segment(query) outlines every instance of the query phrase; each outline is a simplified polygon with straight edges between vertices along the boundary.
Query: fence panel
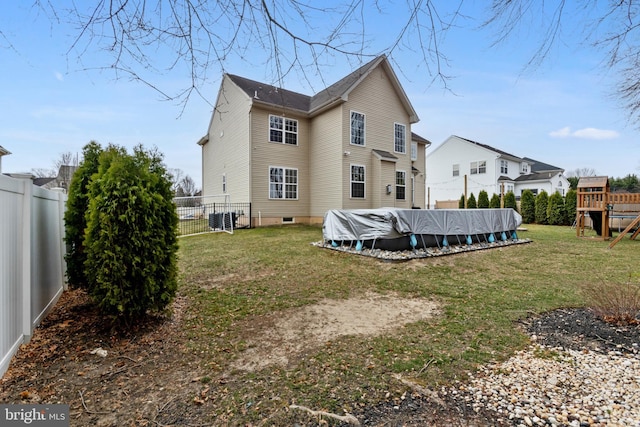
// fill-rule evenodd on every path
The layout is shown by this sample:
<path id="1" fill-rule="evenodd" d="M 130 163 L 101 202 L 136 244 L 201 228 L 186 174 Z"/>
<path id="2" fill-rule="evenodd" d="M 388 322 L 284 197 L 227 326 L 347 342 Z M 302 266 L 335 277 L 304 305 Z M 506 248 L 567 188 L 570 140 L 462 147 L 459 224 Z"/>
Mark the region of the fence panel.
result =
<path id="1" fill-rule="evenodd" d="M 53 306 L 64 290 L 66 266 L 64 262 L 65 247 L 63 242 L 64 224 L 65 194 L 35 187 L 30 178 L 18 179 L 0 175 L 0 376 L 4 374 L 13 356 L 21 344 L 29 340 L 35 328 Z"/>
<path id="2" fill-rule="evenodd" d="M 13 355 L 18 349 L 23 340 L 23 329 L 21 312 L 22 306 L 22 272 L 21 257 L 22 247 L 21 236 L 23 231 L 21 226 L 23 215 L 24 183 L 19 180 L 13 179 L 0 175 L 0 375 L 5 372 Z"/>
<path id="3" fill-rule="evenodd" d="M 218 196 L 196 196 L 194 197 L 183 197 L 175 198 L 179 220 L 179 235 L 183 236 L 216 231 L 224 231 L 231 232 L 238 228 L 251 228 L 251 204 L 246 202 L 240 203 L 231 203 L 228 197 Z"/>

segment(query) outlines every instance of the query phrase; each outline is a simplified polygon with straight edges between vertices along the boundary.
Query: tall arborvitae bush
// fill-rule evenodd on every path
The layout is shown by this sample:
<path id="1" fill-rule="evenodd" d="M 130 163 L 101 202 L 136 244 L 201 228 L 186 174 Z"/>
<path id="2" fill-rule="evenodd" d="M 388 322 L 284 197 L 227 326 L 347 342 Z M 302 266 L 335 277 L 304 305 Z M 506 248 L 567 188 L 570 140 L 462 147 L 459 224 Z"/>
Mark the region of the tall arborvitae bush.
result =
<path id="1" fill-rule="evenodd" d="M 476 199 L 473 193 L 471 193 L 467 201 L 467 208 L 469 209 L 473 209 L 477 208 L 477 204 Z"/>
<path id="2" fill-rule="evenodd" d="M 547 214 L 548 224 L 553 225 L 566 225 L 566 212 L 564 204 L 564 198 L 558 192 L 554 192 L 548 199 L 547 210 Z"/>
<path id="3" fill-rule="evenodd" d="M 466 195 L 462 194 L 458 204 L 458 206 L 460 209 L 464 209 L 465 207 L 465 196 Z"/>
<path id="4" fill-rule="evenodd" d="M 98 159 L 103 150 L 97 142 L 92 141 L 83 147 L 83 159 L 73 176 L 70 184 L 66 209 L 64 216 L 65 226 L 65 241 L 67 248 L 65 259 L 67 266 L 67 280 L 71 287 L 87 287 L 87 282 L 84 266 L 86 255 L 84 247 L 84 235 L 86 227 L 86 215 L 89 205 L 89 192 L 88 188 L 92 177 L 98 170 Z"/>
<path id="5" fill-rule="evenodd" d="M 571 189 L 566 193 L 565 200 L 565 206 L 567 218 L 567 225 L 571 225 L 576 220 L 577 202 L 577 190 Z"/>
<path id="6" fill-rule="evenodd" d="M 90 295 L 105 314 L 127 322 L 143 316 L 149 311 L 161 311 L 173 300 L 177 287 L 177 235 L 178 219 L 168 174 L 162 163 L 160 153 L 147 151 L 138 145 L 131 156 L 122 148 L 111 147 L 100 156 L 99 168 L 90 185 L 90 199 L 85 240 L 87 258 L 85 268 L 90 285 Z"/>
<path id="7" fill-rule="evenodd" d="M 520 202 L 521 213 L 524 223 L 528 223 L 530 224 L 535 222 L 535 197 L 531 190 L 526 189 L 522 192 Z"/>
<path id="8" fill-rule="evenodd" d="M 489 200 L 488 193 L 484 190 L 479 191 L 477 206 L 484 209 L 489 208 Z"/>
<path id="9" fill-rule="evenodd" d="M 548 222 L 547 216 L 548 194 L 546 191 L 542 190 L 535 198 L 535 222 L 539 224 L 547 224 Z"/>
<path id="10" fill-rule="evenodd" d="M 517 204 L 515 194 L 512 192 L 514 191 L 510 191 L 505 194 L 504 199 L 504 208 L 511 208 L 517 211 Z"/>
<path id="11" fill-rule="evenodd" d="M 500 197 L 499 195 L 494 193 L 489 203 L 489 208 L 493 208 L 495 209 L 500 208 Z"/>

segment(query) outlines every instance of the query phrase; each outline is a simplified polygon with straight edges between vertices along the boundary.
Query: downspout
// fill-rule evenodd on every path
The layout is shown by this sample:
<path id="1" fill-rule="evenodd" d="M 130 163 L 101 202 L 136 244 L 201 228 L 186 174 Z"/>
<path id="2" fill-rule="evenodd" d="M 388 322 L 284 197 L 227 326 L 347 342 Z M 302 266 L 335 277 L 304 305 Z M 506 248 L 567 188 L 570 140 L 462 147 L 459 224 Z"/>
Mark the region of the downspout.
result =
<path id="1" fill-rule="evenodd" d="M 415 207 L 415 175 L 412 174 L 411 177 L 411 208 Z"/>

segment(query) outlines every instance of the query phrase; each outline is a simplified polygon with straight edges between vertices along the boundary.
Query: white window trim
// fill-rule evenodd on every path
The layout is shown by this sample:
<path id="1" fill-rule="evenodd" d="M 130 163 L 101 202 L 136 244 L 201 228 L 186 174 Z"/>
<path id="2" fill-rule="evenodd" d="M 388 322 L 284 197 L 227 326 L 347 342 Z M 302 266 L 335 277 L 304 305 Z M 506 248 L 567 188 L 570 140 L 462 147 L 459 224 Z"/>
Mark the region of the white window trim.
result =
<path id="1" fill-rule="evenodd" d="M 453 164 L 452 167 L 452 176 L 456 177 L 459 176 L 460 176 L 460 165 L 458 164 Z"/>
<path id="2" fill-rule="evenodd" d="M 299 172 L 297 168 L 286 167 L 282 166 L 276 166 L 270 165 L 268 168 L 268 200 L 299 200 L 299 180 L 300 179 Z M 282 169 L 283 173 L 282 192 L 283 197 L 271 197 L 271 169 Z M 296 185 L 295 183 L 296 191 L 296 198 L 286 198 L 287 191 L 286 186 L 288 185 L 286 182 L 286 170 L 292 170 L 296 171 Z"/>
<path id="3" fill-rule="evenodd" d="M 395 188 L 396 192 L 395 197 L 396 200 L 405 201 L 407 200 L 407 172 L 403 170 L 396 170 L 395 183 Z M 399 185 L 397 182 L 397 174 L 401 172 L 404 176 L 404 185 Z M 402 186 L 404 189 L 404 197 L 402 198 L 398 198 L 398 193 L 397 189 Z"/>
<path id="4" fill-rule="evenodd" d="M 363 113 L 354 110 L 350 110 L 349 117 L 349 133 L 350 145 L 361 147 L 365 147 L 366 145 L 366 115 Z M 357 114 L 362 115 L 363 119 L 363 137 L 362 135 L 363 144 L 357 144 L 353 143 L 352 138 L 352 128 L 351 117 L 353 113 Z"/>
<path id="5" fill-rule="evenodd" d="M 223 194 L 226 193 L 227 193 L 227 178 L 226 173 L 223 173 L 222 176 L 222 190 Z"/>
<path id="6" fill-rule="evenodd" d="M 411 144 L 411 161 L 415 161 L 418 160 L 418 145 L 417 143 L 412 141 Z"/>
<path id="7" fill-rule="evenodd" d="M 349 170 L 349 174 L 350 182 L 349 180 L 350 198 L 353 199 L 362 200 L 366 199 L 366 178 L 367 174 L 366 167 L 365 165 L 357 164 L 350 164 Z M 364 171 L 364 181 L 361 182 L 364 186 L 363 197 L 354 197 L 352 192 L 353 188 L 353 183 L 359 183 L 362 181 L 353 181 L 352 176 L 352 168 L 355 167 L 362 167 Z"/>
<path id="8" fill-rule="evenodd" d="M 500 162 L 500 173 L 503 174 L 508 174 L 508 162 L 507 160 L 501 159 Z"/>
<path id="9" fill-rule="evenodd" d="M 269 131 L 269 142 L 271 143 L 287 145 L 292 146 L 298 146 L 299 139 L 299 135 L 298 131 L 299 127 L 299 120 L 290 118 L 283 116 L 281 116 L 270 114 L 268 123 Z M 275 141 L 271 140 L 271 120 L 272 116 L 277 118 L 282 119 L 282 123 L 283 129 L 274 129 L 282 132 L 282 141 Z M 286 134 L 294 134 L 296 138 L 296 143 L 292 144 L 286 143 Z M 296 131 L 294 132 L 286 130 L 287 125 L 287 121 L 291 121 L 296 123 Z"/>
<path id="10" fill-rule="evenodd" d="M 482 160 L 480 161 L 474 161 L 470 162 L 470 175 L 480 174 L 484 174 L 487 173 L 486 167 L 486 160 Z M 480 171 L 481 167 L 481 164 L 484 164 L 484 171 Z M 474 166 L 475 163 L 475 168 Z"/>
<path id="11" fill-rule="evenodd" d="M 394 136 L 393 140 L 394 142 L 394 151 L 395 153 L 406 154 L 407 143 L 407 127 L 405 124 L 396 122 L 394 124 L 393 134 Z M 398 151 L 396 145 L 396 127 L 401 125 L 404 130 L 404 140 L 402 146 L 403 144 L 403 151 Z"/>

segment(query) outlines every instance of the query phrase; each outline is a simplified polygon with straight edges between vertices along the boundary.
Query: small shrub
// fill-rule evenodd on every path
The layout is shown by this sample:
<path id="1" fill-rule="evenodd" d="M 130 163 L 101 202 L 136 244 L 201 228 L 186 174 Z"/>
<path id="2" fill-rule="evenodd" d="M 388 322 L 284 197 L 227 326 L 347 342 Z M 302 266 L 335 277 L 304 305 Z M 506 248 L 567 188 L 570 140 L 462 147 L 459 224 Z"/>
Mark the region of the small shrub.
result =
<path id="1" fill-rule="evenodd" d="M 564 199 L 558 192 L 554 192 L 548 199 L 547 210 L 547 217 L 549 225 L 565 225 L 567 216 L 564 204 Z"/>
<path id="2" fill-rule="evenodd" d="M 548 222 L 547 216 L 548 196 L 547 192 L 543 190 L 536 196 L 535 201 L 535 222 L 539 224 L 546 225 Z"/>
<path id="3" fill-rule="evenodd" d="M 489 201 L 488 194 L 485 190 L 481 190 L 479 193 L 478 198 L 478 204 L 477 202 L 478 208 L 484 209 L 489 208 Z"/>
<path id="4" fill-rule="evenodd" d="M 465 207 L 465 198 L 464 194 L 462 194 L 458 204 L 458 206 L 460 209 L 464 209 Z"/>
<path id="5" fill-rule="evenodd" d="M 500 208 L 501 205 L 500 200 L 500 196 L 494 193 L 489 203 L 489 208 L 493 208 L 495 209 Z"/>
<path id="6" fill-rule="evenodd" d="M 594 313 L 606 322 L 618 325 L 640 324 L 640 320 L 638 316 L 640 312 L 640 282 L 631 280 L 623 284 L 603 282 L 588 285 L 584 285 L 582 290 L 587 300 L 588 305 Z"/>
<path id="7" fill-rule="evenodd" d="M 477 204 L 476 199 L 473 193 L 471 193 L 468 199 L 467 204 L 467 208 L 469 209 L 473 209 L 477 208 Z"/>
<path id="8" fill-rule="evenodd" d="M 565 199 L 565 206 L 567 218 L 567 225 L 571 225 L 576 219 L 577 201 L 577 190 L 572 189 L 567 192 Z"/>
<path id="9" fill-rule="evenodd" d="M 522 192 L 521 199 L 521 212 L 524 223 L 530 224 L 535 222 L 535 197 L 532 191 L 527 189 Z"/>
<path id="10" fill-rule="evenodd" d="M 144 316 L 150 311 L 161 311 L 173 300 L 177 287 L 177 231 L 178 219 L 171 189 L 171 182 L 157 152 L 146 152 L 139 145 L 130 156 L 123 148 L 111 147 L 100 156 L 99 170 L 92 180 L 90 187 L 90 200 L 85 238 L 87 257 L 85 265 L 90 294 L 104 314 L 128 322 Z"/>
<path id="11" fill-rule="evenodd" d="M 66 274 L 68 283 L 73 287 L 88 287 L 84 266 L 86 259 L 84 240 L 86 225 L 86 215 L 89 205 L 89 187 L 92 177 L 98 170 L 98 161 L 102 148 L 97 142 L 92 141 L 83 147 L 83 159 L 79 167 L 74 174 L 70 184 L 64 219 L 65 223 L 65 241 L 67 248 L 65 259 L 67 266 Z"/>
<path id="12" fill-rule="evenodd" d="M 517 211 L 517 206 L 515 194 L 514 195 L 513 191 L 510 191 L 505 194 L 504 201 L 504 208 L 509 208 L 513 209 Z"/>

